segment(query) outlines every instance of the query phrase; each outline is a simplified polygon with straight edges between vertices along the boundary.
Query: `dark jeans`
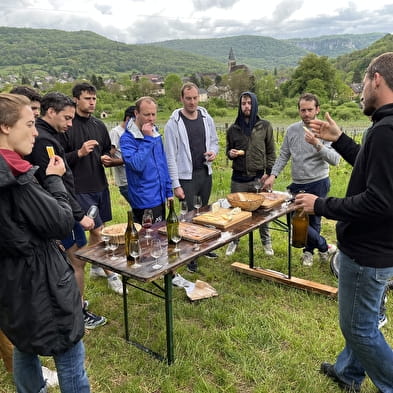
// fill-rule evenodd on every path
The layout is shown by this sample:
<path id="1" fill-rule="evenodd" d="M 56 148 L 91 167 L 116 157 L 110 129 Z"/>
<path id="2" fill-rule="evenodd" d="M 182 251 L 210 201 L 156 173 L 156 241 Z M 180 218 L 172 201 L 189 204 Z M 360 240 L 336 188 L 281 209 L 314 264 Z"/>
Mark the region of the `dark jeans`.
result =
<path id="1" fill-rule="evenodd" d="M 193 171 L 192 178 L 191 180 L 179 179 L 182 188 L 185 194 L 185 197 L 187 204 L 189 210 L 193 210 L 194 202 L 193 200 L 195 195 L 201 196 L 202 202 L 202 206 L 208 205 L 211 191 L 212 187 L 212 176 L 207 173 L 207 168 L 203 168 L 198 170 Z"/>
<path id="2" fill-rule="evenodd" d="M 307 251 L 313 254 L 314 249 L 318 249 L 321 253 L 327 251 L 328 247 L 326 240 L 323 236 L 320 235 L 321 227 L 321 216 L 313 215 L 309 215 L 309 225 L 308 232 L 307 245 L 303 251 Z M 330 180 L 327 176 L 327 178 L 317 181 L 309 183 L 303 184 L 299 184 L 293 183 L 287 187 L 292 194 L 296 194 L 302 191 L 312 194 L 316 195 L 323 198 L 326 197 L 330 189 Z"/>

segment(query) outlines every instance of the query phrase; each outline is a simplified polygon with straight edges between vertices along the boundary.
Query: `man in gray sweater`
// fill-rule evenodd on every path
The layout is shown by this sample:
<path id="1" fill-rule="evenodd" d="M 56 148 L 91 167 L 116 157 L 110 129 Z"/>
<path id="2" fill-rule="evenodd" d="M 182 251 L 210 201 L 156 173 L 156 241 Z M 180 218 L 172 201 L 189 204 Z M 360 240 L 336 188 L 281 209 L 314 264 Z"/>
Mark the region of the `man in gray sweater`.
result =
<path id="1" fill-rule="evenodd" d="M 264 187 L 268 189 L 272 187 L 276 178 L 284 168 L 291 158 L 291 168 L 292 182 L 288 187 L 289 191 L 294 194 L 303 191 L 322 197 L 326 197 L 330 188 L 329 169 L 329 165 L 338 165 L 341 156 L 330 146 L 330 142 L 323 141 L 315 137 L 313 133 L 308 129 L 310 121 L 316 118 L 320 110 L 318 98 L 314 95 L 309 93 L 305 93 L 298 99 L 298 108 L 300 116 L 302 120 L 289 126 L 286 133 L 280 152 L 279 156 L 272 169 L 270 177 L 266 179 Z M 321 227 L 321 217 L 316 215 L 310 215 L 308 232 L 307 245 L 304 249 L 301 259 L 304 266 L 311 266 L 313 263 L 313 253 L 316 248 L 319 252 L 320 262 L 327 262 L 329 258 L 336 250 L 335 246 L 327 243 L 325 238 L 320 235 Z"/>

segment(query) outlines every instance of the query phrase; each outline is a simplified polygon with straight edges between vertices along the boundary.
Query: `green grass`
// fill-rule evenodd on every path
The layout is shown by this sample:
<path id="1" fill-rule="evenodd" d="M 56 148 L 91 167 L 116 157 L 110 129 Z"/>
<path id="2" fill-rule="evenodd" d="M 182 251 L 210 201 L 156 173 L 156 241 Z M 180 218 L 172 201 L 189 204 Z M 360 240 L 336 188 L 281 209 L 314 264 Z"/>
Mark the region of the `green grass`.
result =
<path id="1" fill-rule="evenodd" d="M 90 332 L 84 338 L 86 349 L 86 365 L 93 393 L 121 393 L 125 392 L 146 393 L 217 393 L 340 393 L 339 388 L 318 372 L 321 361 L 333 361 L 343 345 L 343 339 L 338 326 L 337 301 L 330 298 L 236 273 L 231 268 L 232 261 L 247 261 L 248 241 L 246 237 L 241 239 L 238 250 L 232 257 L 225 257 L 225 248 L 218 250 L 219 260 L 211 260 L 201 257 L 197 274 L 192 275 L 181 268 L 178 272 L 191 281 L 198 279 L 208 282 L 218 291 L 219 296 L 192 303 L 188 299 L 184 290 L 175 287 L 173 292 L 175 353 L 175 363 L 171 366 L 156 360 L 124 341 L 122 298 L 107 289 L 106 280 L 90 280 L 88 274 L 89 266 L 86 267 L 86 297 L 89 301 L 91 310 L 108 317 L 108 324 Z M 162 353 L 166 352 L 163 301 L 130 287 L 129 294 L 130 330 L 134 338 Z M 257 265 L 286 272 L 286 239 L 284 233 L 272 230 L 275 257 L 265 257 L 260 246 L 259 235 L 255 236 L 255 260 Z M 336 281 L 327 265 L 321 265 L 317 259 L 310 269 L 299 264 L 300 249 L 293 249 L 293 276 L 335 285 Z M 222 148 L 214 168 L 214 188 L 211 201 L 226 194 L 230 186 L 230 170 Z M 351 168 L 342 161 L 331 173 L 332 186 L 331 195 L 343 197 Z M 109 172 L 114 222 L 125 222 L 128 207 L 113 184 L 113 179 Z M 0 364 L 0 393 L 14 393 L 11 379 Z M 323 220 L 323 233 L 329 241 L 335 242 L 334 222 Z M 290 182 L 290 171 L 287 167 L 276 183 L 276 190 L 284 190 Z M 390 322 L 382 329 L 387 339 L 393 344 L 393 329 Z M 367 379 L 361 392 L 373 393 L 377 390 Z M 46 366 L 54 367 L 51 359 L 42 359 Z M 392 314 L 392 306 L 388 301 L 388 316 Z M 223 147 L 224 135 L 220 133 L 220 140 Z M 51 389 L 50 393 L 59 392 L 59 389 Z"/>

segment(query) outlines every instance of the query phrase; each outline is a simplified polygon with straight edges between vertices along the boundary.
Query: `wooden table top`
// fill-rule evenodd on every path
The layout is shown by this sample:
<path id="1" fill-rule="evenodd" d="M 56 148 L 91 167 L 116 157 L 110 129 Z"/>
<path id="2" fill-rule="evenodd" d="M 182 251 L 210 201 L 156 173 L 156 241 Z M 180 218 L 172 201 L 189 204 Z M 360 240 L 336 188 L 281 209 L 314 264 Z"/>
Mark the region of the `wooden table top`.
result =
<path id="1" fill-rule="evenodd" d="M 165 235 L 158 233 L 161 227 L 166 225 L 165 221 L 160 223 L 154 224 L 151 229 L 153 238 L 160 238 L 163 249 L 163 253 L 158 261 L 164 266 L 156 270 L 151 268 L 154 263 L 154 259 L 150 254 L 150 241 L 144 238 L 144 234 L 143 229 L 140 233 L 140 237 L 142 254 L 138 261 L 140 267 L 128 266 L 125 256 L 124 245 L 120 245 L 114 254 L 119 257 L 117 260 L 110 260 L 111 251 L 105 251 L 103 242 L 84 248 L 76 252 L 76 256 L 82 260 L 89 262 L 101 267 L 115 272 L 130 278 L 145 282 L 150 282 L 155 280 L 171 271 L 173 271 L 202 255 L 217 248 L 219 248 L 227 244 L 231 241 L 244 235 L 258 228 L 261 224 L 272 221 L 285 215 L 294 210 L 293 204 L 283 204 L 270 210 L 258 209 L 252 213 L 251 217 L 245 221 L 232 226 L 226 230 L 221 230 L 221 236 L 198 244 L 182 239 L 179 244 L 181 251 L 177 253 L 173 251 L 174 245 L 168 245 L 167 238 Z M 186 220 L 190 222 L 196 211 L 191 211 L 186 216 Z M 204 207 L 201 212 L 208 211 L 210 207 Z"/>

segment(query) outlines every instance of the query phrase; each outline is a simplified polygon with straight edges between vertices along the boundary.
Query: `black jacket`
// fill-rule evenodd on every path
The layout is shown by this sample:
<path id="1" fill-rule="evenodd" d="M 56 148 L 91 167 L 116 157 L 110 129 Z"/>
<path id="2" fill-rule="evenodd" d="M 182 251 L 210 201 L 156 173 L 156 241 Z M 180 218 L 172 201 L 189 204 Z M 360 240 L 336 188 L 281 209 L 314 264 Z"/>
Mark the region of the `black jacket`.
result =
<path id="1" fill-rule="evenodd" d="M 39 167 L 35 174 L 41 185 L 46 176 L 45 173 L 49 161 L 49 157 L 46 148 L 48 146 L 53 146 L 56 155 L 58 155 L 63 158 L 66 166 L 66 171 L 62 178 L 65 186 L 69 194 L 69 199 L 75 220 L 79 222 L 83 219 L 85 213 L 79 204 L 76 199 L 73 174 L 67 162 L 64 149 L 59 140 L 61 135 L 49 124 L 44 120 L 40 118 L 36 120 L 36 127 L 39 134 L 36 138 L 32 152 L 30 155 L 25 157 L 26 160 Z"/>
<path id="2" fill-rule="evenodd" d="M 74 220 L 62 179 L 58 176 L 48 176 L 44 181 L 46 191 L 40 186 L 34 177 L 35 167 L 17 177 L 13 175 L 4 159 L 0 155 L 0 327 L 14 345 L 21 351 L 48 356 L 61 353 L 69 349 L 81 339 L 84 333 L 84 323 L 80 296 L 72 268 L 60 251 L 55 240 L 66 237 L 72 230 Z"/>
<path id="3" fill-rule="evenodd" d="M 60 141 L 65 150 L 67 161 L 71 169 L 74 176 L 75 189 L 77 194 L 84 193 L 92 193 L 104 191 L 108 186 L 104 168 L 101 162 L 101 155 L 110 155 L 111 145 L 109 134 L 104 123 L 93 116 L 87 117 L 82 117 L 75 113 L 72 127 L 65 133 L 59 134 Z M 86 140 L 96 140 L 98 144 L 91 153 L 83 157 L 79 157 L 77 152 Z"/>
<path id="4" fill-rule="evenodd" d="M 338 220 L 336 229 L 339 249 L 352 258 L 360 265 L 379 268 L 393 267 L 393 172 L 392 168 L 393 150 L 393 104 L 389 104 L 378 109 L 372 116 L 373 124 L 369 129 L 361 147 L 350 138 L 344 134 L 332 145 L 353 167 L 345 198 L 335 198 L 317 199 L 314 207 L 315 213 L 331 219 Z"/>

